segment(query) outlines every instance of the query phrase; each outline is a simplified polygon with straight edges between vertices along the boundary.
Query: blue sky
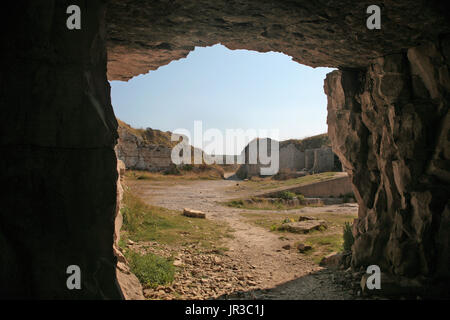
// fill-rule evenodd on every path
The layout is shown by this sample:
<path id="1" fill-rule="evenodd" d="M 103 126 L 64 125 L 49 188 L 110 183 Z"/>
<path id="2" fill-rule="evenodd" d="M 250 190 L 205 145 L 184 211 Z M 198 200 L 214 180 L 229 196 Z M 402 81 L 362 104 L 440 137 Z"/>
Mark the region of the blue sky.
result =
<path id="1" fill-rule="evenodd" d="M 293 62 L 289 56 L 276 52 L 262 53 L 245 50 L 230 50 L 220 44 L 211 47 L 197 48 L 184 59 L 180 59 L 147 74 L 138 76 L 126 82 L 112 81 L 112 103 L 116 116 L 136 128 L 144 128 L 149 127 L 165 131 L 173 131 L 180 128 L 184 128 L 193 132 L 194 120 L 203 121 L 203 129 L 216 128 L 224 132 L 228 129 L 279 129 L 279 139 L 301 138 L 326 132 L 326 97 L 323 91 L 323 81 L 327 73 L 333 70 L 328 68 L 312 68 Z"/>

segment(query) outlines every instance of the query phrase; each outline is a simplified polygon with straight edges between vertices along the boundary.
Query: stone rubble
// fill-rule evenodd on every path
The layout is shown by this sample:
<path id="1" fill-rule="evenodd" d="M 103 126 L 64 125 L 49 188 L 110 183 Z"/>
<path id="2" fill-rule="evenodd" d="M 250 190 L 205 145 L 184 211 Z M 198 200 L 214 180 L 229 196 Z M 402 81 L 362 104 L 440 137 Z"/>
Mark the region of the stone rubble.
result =
<path id="1" fill-rule="evenodd" d="M 144 288 L 144 295 L 146 299 L 166 300 L 179 299 L 185 300 L 194 299 L 215 299 L 238 292 L 242 292 L 256 289 L 262 285 L 262 281 L 258 277 L 258 272 L 251 264 L 244 262 L 239 262 L 239 264 L 228 256 L 226 252 L 222 253 L 220 250 L 214 249 L 209 250 L 192 245 L 187 247 L 173 247 L 152 242 L 140 242 L 128 247 L 140 253 L 149 252 L 168 258 L 175 257 L 173 263 L 176 268 L 175 278 L 172 284 L 165 286 L 159 286 L 155 288 Z"/>

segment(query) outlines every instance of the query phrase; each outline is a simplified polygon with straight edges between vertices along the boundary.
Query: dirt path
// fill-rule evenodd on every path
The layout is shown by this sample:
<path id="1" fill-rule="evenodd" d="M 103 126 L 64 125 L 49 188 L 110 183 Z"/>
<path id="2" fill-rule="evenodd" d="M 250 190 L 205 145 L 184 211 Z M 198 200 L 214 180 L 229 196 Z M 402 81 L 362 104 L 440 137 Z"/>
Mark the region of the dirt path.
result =
<path id="1" fill-rule="evenodd" d="M 230 297 L 234 298 L 287 299 L 353 299 L 352 291 L 337 284 L 335 280 L 336 274 L 322 268 L 294 249 L 286 250 L 281 248 L 287 244 L 287 239 L 265 229 L 246 222 L 239 213 L 246 212 L 255 212 L 252 210 L 238 209 L 224 206 L 219 203 L 237 197 L 245 197 L 246 193 L 234 191 L 232 187 L 239 182 L 230 180 L 203 180 L 201 181 L 178 181 L 175 185 L 164 182 L 134 181 L 129 182 L 130 186 L 146 201 L 151 204 L 175 210 L 190 208 L 205 212 L 208 219 L 226 222 L 234 229 L 234 238 L 228 239 L 223 245 L 230 249 L 224 254 L 238 265 L 242 272 L 249 274 L 258 281 L 249 281 L 244 287 L 244 291 Z M 306 213 L 325 209 L 319 208 L 304 208 L 297 210 L 289 210 L 290 213 L 302 212 Z M 329 211 L 337 211 L 342 210 L 338 204 L 325 208 Z M 354 207 L 350 210 L 358 210 Z"/>

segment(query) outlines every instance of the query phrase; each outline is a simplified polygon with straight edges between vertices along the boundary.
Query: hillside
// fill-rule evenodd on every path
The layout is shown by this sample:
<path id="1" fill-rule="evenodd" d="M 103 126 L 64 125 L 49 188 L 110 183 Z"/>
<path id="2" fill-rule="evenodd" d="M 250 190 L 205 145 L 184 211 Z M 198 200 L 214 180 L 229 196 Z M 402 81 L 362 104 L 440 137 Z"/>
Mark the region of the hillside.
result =
<path id="1" fill-rule="evenodd" d="M 302 139 L 291 139 L 283 141 L 280 142 L 280 148 L 286 145 L 290 144 L 294 144 L 299 150 L 304 152 L 307 149 L 313 149 L 320 148 L 323 146 L 331 147 L 331 142 L 329 138 L 327 133 L 317 135 L 313 136 Z"/>
<path id="2" fill-rule="evenodd" d="M 163 131 L 149 128 L 145 129 L 136 129 L 119 119 L 117 119 L 119 126 L 118 130 L 119 136 L 118 142 L 115 150 L 118 158 L 123 161 L 127 169 L 178 174 L 193 176 L 213 178 L 222 178 L 224 170 L 230 170 L 234 168 L 232 165 L 227 166 L 206 165 L 205 163 L 193 165 L 175 166 L 171 158 L 172 148 L 180 142 L 171 140 L 171 131 Z M 191 149 L 191 156 L 193 160 L 195 150 L 201 150 L 189 145 Z M 139 176 L 145 175 L 140 172 Z M 184 141 L 188 141 L 187 136 Z"/>
<path id="3" fill-rule="evenodd" d="M 168 131 L 163 131 L 151 128 L 141 129 L 131 127 L 130 125 L 119 119 L 117 119 L 119 126 L 119 132 L 123 130 L 128 132 L 128 133 L 133 135 L 142 139 L 145 144 L 154 145 L 158 145 L 168 147 L 173 147 L 179 142 L 175 141 L 171 141 L 172 132 Z"/>

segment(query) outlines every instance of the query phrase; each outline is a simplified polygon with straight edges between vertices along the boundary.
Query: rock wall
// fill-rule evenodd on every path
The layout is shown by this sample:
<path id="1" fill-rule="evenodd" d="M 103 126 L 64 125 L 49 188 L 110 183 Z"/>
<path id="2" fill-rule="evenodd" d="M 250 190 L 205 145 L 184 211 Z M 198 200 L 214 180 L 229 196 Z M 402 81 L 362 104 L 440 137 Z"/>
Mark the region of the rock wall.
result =
<path id="1" fill-rule="evenodd" d="M 279 154 L 279 163 L 280 169 L 288 169 L 296 171 L 303 169 L 305 165 L 305 159 L 304 152 L 300 150 L 293 144 L 288 144 L 280 146 Z"/>
<path id="2" fill-rule="evenodd" d="M 120 211 L 123 194 L 123 188 L 125 169 L 126 171 L 125 165 L 121 160 L 117 160 L 117 169 L 118 173 L 117 186 L 117 204 L 115 220 L 114 239 L 113 249 L 114 253 L 117 258 L 116 277 L 124 298 L 127 300 L 145 300 L 142 286 L 138 279 L 131 271 L 128 265 L 128 263 L 119 245 L 120 237 L 120 232 L 123 222 L 123 217 Z"/>
<path id="3" fill-rule="evenodd" d="M 308 170 L 312 170 L 312 169 L 314 165 L 314 149 L 307 149 L 309 150 L 305 150 L 305 169 Z"/>
<path id="4" fill-rule="evenodd" d="M 256 138 L 248 143 L 244 149 L 241 152 L 239 161 L 242 163 L 236 173 L 237 176 L 242 179 L 249 178 L 253 176 L 257 176 L 261 175 L 261 168 L 270 167 L 270 164 L 261 164 L 260 157 L 260 143 L 265 143 L 266 146 L 263 150 L 263 154 L 270 158 L 271 154 L 272 147 L 272 139 L 268 138 L 260 139 L 262 138 Z"/>
<path id="5" fill-rule="evenodd" d="M 330 171 L 335 171 L 337 167 L 339 167 L 335 160 L 334 154 L 331 148 L 324 146 L 320 148 L 310 149 L 303 150 L 291 140 L 279 142 L 279 172 L 286 170 L 295 172 L 298 171 L 308 171 L 312 173 L 318 173 Z M 249 150 L 249 145 L 256 142 L 258 140 L 254 140 L 247 145 L 242 152 L 245 156 L 245 163 L 241 164 L 237 172 L 238 177 L 242 178 L 248 178 L 254 176 L 261 176 L 261 167 L 268 167 L 268 165 L 263 165 L 259 163 L 250 163 Z M 254 150 L 259 150 L 259 145 L 257 144 Z M 271 142 L 267 142 L 268 147 Z"/>
<path id="6" fill-rule="evenodd" d="M 283 189 L 283 191 L 289 191 L 297 194 L 301 194 L 307 197 L 320 197 L 324 198 L 329 197 L 341 197 L 353 193 L 352 186 L 351 182 L 348 176 L 344 173 L 340 173 L 338 177 L 328 180 L 316 182 L 301 186 L 290 188 Z M 275 192 L 271 192 L 257 195 L 259 196 L 270 197 L 280 197 L 280 190 Z"/>
<path id="7" fill-rule="evenodd" d="M 331 148 L 320 148 L 318 149 L 314 149 L 314 158 L 312 170 L 315 173 L 325 172 L 330 171 L 334 171 L 334 170 L 336 166 L 335 161 L 334 154 Z"/>
<path id="8" fill-rule="evenodd" d="M 108 78 L 112 80 L 127 80 L 134 76 L 154 70 L 175 60 L 186 57 L 196 46 L 208 46 L 220 43 L 231 49 L 245 49 L 263 52 L 276 51 L 292 56 L 294 61 L 314 67 L 318 67 L 365 68 L 371 59 L 414 46 L 423 41 L 433 39 L 439 34 L 450 32 L 448 12 L 444 1 L 408 0 L 380 0 L 375 3 L 382 8 L 382 30 L 369 31 L 366 26 L 366 11 L 371 2 L 349 0 L 333 1 L 284 1 L 262 0 L 228 1 L 192 0 L 153 1 L 131 0 L 110 0 L 107 18 L 108 36 Z"/>
<path id="9" fill-rule="evenodd" d="M 171 154 L 172 148 L 170 147 L 158 144 L 152 144 L 147 142 L 141 137 L 132 133 L 126 128 L 120 125 L 118 129 L 119 136 L 118 143 L 116 147 L 117 158 L 123 161 L 127 169 L 143 170 L 150 171 L 159 171 L 167 169 L 172 165 Z"/>
<path id="10" fill-rule="evenodd" d="M 354 225 L 353 267 L 377 264 L 386 272 L 401 276 L 422 278 L 430 284 L 438 279 L 448 279 L 450 275 L 450 179 L 449 170 L 450 150 L 449 146 L 450 132 L 449 98 L 450 90 L 449 65 L 450 57 L 450 37 L 443 37 L 440 41 L 409 49 L 401 53 L 388 55 L 377 59 L 366 69 L 335 71 L 327 75 L 324 88 L 328 98 L 328 129 L 334 152 L 339 156 L 345 170 L 349 173 L 360 208 L 359 216 Z"/>
<path id="11" fill-rule="evenodd" d="M 106 76 L 106 35 L 104 25 L 106 7 L 103 1 L 77 1 L 83 12 L 83 29 L 72 32 L 66 28 L 67 7 L 75 1 L 11 1 L 0 22 L 2 33 L 1 53 L 0 96 L 0 145 L 2 157 L 2 172 L 0 176 L 0 185 L 7 186 L 0 195 L 0 298 L 55 299 L 121 299 L 122 295 L 116 280 L 116 258 L 113 252 L 114 220 L 116 208 L 117 166 L 114 148 L 117 137 L 117 124 L 110 102 L 110 89 Z M 81 273 L 81 290 L 69 290 L 66 283 L 68 277 L 67 268 L 72 265 L 80 266 Z"/>

